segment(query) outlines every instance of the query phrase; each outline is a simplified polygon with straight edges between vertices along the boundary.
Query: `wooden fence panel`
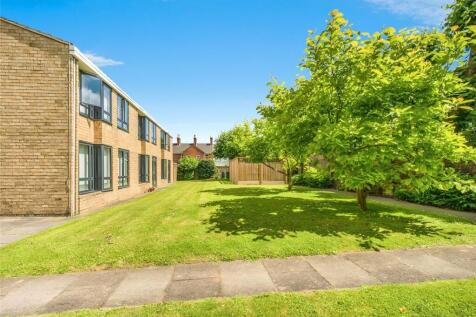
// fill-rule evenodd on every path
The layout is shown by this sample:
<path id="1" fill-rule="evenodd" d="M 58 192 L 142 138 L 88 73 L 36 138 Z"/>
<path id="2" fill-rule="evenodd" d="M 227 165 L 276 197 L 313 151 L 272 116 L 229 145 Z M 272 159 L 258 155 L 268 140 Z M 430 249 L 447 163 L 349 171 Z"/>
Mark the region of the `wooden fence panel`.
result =
<path id="1" fill-rule="evenodd" d="M 285 174 L 282 168 L 281 162 L 253 163 L 248 162 L 242 158 L 236 158 L 230 161 L 230 180 L 236 184 L 284 184 L 286 180 Z"/>

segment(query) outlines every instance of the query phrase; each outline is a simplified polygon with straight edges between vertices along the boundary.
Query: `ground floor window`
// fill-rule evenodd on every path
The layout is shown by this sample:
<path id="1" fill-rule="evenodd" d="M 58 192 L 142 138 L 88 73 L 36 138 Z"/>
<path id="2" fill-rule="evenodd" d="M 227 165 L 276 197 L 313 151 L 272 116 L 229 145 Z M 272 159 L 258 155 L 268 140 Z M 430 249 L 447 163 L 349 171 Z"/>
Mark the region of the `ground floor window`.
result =
<path id="1" fill-rule="evenodd" d="M 93 174 L 94 169 L 93 158 L 93 145 L 89 144 L 79 144 L 79 192 L 88 192 L 93 190 L 94 186 L 94 172 Z"/>
<path id="2" fill-rule="evenodd" d="M 101 190 L 111 190 L 112 188 L 112 177 L 111 173 L 112 159 L 112 154 L 111 147 L 107 146 L 101 146 L 102 154 L 102 186 Z"/>
<path id="3" fill-rule="evenodd" d="M 129 151 L 121 149 L 118 150 L 119 167 L 118 180 L 119 188 L 123 188 L 129 186 Z"/>
<path id="4" fill-rule="evenodd" d="M 161 179 L 165 180 L 166 178 L 167 180 L 167 160 L 165 159 L 161 159 Z"/>
<path id="5" fill-rule="evenodd" d="M 169 184 L 171 181 L 171 160 L 168 160 L 167 173 L 168 177 L 167 178 Z"/>
<path id="6" fill-rule="evenodd" d="M 149 182 L 149 173 L 150 175 L 149 162 L 150 158 L 149 155 L 145 155 L 139 154 L 139 182 L 141 183 L 145 183 Z"/>
<path id="7" fill-rule="evenodd" d="M 112 185 L 111 169 L 112 163 L 112 155 L 111 146 L 103 145 L 84 143 L 79 143 L 79 192 L 84 193 L 92 191 L 107 190 L 112 190 Z"/>

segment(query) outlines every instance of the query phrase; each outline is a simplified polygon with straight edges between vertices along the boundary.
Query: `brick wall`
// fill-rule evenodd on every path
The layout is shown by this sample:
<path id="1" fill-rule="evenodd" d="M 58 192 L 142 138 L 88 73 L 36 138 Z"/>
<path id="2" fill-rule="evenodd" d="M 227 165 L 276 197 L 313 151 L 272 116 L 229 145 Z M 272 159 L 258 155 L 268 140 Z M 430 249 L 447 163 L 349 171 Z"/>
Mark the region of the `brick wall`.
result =
<path id="1" fill-rule="evenodd" d="M 69 214 L 69 192 L 68 183 L 69 171 L 69 93 L 69 44 L 53 39 L 0 19 L 0 190 L 0 215 L 60 215 Z"/>
<path id="2" fill-rule="evenodd" d="M 76 109 L 77 132 L 77 142 L 83 141 L 91 143 L 108 145 L 112 147 L 112 191 L 99 191 L 83 194 L 79 194 L 79 206 L 78 210 L 82 212 L 94 210 L 114 203 L 143 195 L 152 187 L 152 156 L 157 157 L 157 187 L 161 188 L 169 185 L 167 179 L 161 180 L 161 159 L 164 158 L 172 161 L 172 151 L 164 150 L 160 148 L 160 129 L 157 127 L 157 145 L 150 142 L 138 140 L 138 110 L 129 102 L 129 132 L 117 128 L 117 94 L 113 89 L 112 94 L 112 125 L 101 121 L 94 121 L 79 114 L 79 110 Z M 118 152 L 119 148 L 124 149 L 129 151 L 129 187 L 118 189 L 118 175 L 119 171 Z M 139 165 L 138 158 L 139 154 L 145 154 L 150 156 L 149 168 L 150 172 L 148 183 L 139 183 Z M 79 92 L 79 72 L 78 70 L 77 87 Z M 151 141 L 152 132 L 148 131 Z M 173 165 L 171 161 L 172 174 L 173 176 Z M 76 191 L 80 190 L 76 185 Z"/>

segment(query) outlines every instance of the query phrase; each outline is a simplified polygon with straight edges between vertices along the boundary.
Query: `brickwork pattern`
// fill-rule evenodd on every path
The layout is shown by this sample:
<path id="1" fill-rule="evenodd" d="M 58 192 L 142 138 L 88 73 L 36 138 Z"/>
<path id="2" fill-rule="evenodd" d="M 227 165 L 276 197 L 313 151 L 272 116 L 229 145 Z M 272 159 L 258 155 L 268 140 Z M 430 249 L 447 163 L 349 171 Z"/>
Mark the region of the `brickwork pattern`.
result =
<path id="1" fill-rule="evenodd" d="M 68 77 L 69 49 L 68 43 L 62 42 L 25 29 L 4 20 L 0 20 L 0 182 L 0 215 L 64 215 L 69 213 L 68 163 L 69 159 L 69 131 L 68 127 L 69 101 Z"/>

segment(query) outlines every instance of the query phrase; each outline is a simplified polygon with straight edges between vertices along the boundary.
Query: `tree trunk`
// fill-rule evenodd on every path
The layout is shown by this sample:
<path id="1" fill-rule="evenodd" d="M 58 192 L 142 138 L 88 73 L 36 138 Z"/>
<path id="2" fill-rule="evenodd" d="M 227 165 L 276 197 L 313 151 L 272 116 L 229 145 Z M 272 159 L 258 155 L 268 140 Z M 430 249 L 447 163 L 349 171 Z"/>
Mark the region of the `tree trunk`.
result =
<path id="1" fill-rule="evenodd" d="M 357 200 L 359 207 L 362 211 L 366 211 L 368 210 L 367 205 L 367 201 L 368 191 L 365 189 L 357 189 L 356 194 L 357 192 Z"/>
<path id="2" fill-rule="evenodd" d="M 302 175 L 304 172 L 304 164 L 302 161 L 300 164 L 300 174 Z"/>
<path id="3" fill-rule="evenodd" d="M 289 191 L 292 190 L 292 185 L 293 187 L 292 180 L 292 171 L 291 169 L 287 169 L 287 183 L 288 187 L 287 185 Z"/>

